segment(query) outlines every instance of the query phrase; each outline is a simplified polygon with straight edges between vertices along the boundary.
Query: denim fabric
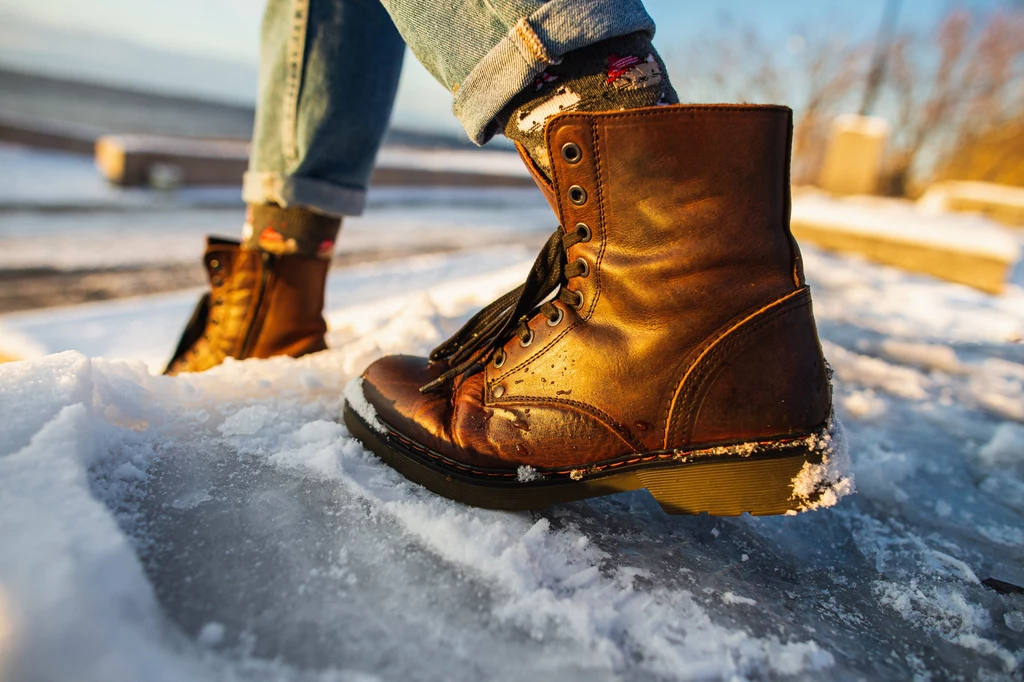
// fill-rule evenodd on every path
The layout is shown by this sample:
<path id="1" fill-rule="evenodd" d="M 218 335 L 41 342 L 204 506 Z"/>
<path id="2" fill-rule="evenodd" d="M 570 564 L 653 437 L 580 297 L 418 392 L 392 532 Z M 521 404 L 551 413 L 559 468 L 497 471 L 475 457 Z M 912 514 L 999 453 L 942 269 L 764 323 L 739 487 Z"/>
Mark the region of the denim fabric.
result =
<path id="1" fill-rule="evenodd" d="M 243 182 L 243 199 L 250 204 L 275 203 L 284 207 L 300 206 L 329 215 L 359 215 L 364 207 L 366 189 L 380 142 L 386 130 L 400 74 L 405 45 L 379 0 L 269 0 L 263 22 L 259 93 L 251 160 Z"/>
<path id="2" fill-rule="evenodd" d="M 639 0 L 268 0 L 263 28 L 259 94 L 252 157 L 243 184 L 243 198 L 249 203 L 276 203 L 282 206 L 302 206 L 327 215 L 356 215 L 361 213 L 375 156 L 388 123 L 400 72 L 405 42 L 428 71 L 453 94 L 453 111 L 476 144 L 483 144 L 499 131 L 496 115 L 548 65 L 559 63 L 565 53 L 614 37 L 644 31 L 653 36 L 656 27 Z"/>
<path id="3" fill-rule="evenodd" d="M 640 0 L 382 0 L 409 47 L 429 72 L 453 94 L 453 111 L 474 141 L 482 145 L 500 130 L 494 117 L 548 65 L 558 63 L 566 53 L 611 38 L 641 31 L 654 35 L 655 26 Z"/>

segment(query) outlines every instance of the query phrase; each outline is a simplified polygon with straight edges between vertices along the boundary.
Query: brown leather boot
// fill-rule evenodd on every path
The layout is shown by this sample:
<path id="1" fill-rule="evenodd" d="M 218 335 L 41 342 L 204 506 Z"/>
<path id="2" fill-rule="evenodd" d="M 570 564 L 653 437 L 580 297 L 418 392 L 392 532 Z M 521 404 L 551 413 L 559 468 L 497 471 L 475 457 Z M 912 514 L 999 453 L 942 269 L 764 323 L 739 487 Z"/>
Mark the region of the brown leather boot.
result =
<path id="1" fill-rule="evenodd" d="M 322 315 L 326 278 L 330 263 L 325 259 L 292 255 L 279 256 L 255 250 L 242 250 L 237 242 L 210 237 L 204 258 L 212 290 L 202 296 L 164 373 L 168 375 L 203 371 L 220 364 L 228 357 L 239 359 L 264 358 L 280 355 L 296 357 L 326 349 L 324 337 L 327 327 Z"/>
<path id="2" fill-rule="evenodd" d="M 349 390 L 346 422 L 353 434 L 405 476 L 446 497 L 490 508 L 523 509 L 644 487 L 671 513 L 774 514 L 810 508 L 832 481 L 822 479 L 832 452 L 830 382 L 818 339 L 798 248 L 789 230 L 791 111 L 783 106 L 664 106 L 621 112 L 560 114 L 549 121 L 545 137 L 553 169 L 552 184 L 533 172 L 563 225 L 549 241 L 525 284 L 482 311 L 428 359 L 396 355 L 377 360 Z"/>

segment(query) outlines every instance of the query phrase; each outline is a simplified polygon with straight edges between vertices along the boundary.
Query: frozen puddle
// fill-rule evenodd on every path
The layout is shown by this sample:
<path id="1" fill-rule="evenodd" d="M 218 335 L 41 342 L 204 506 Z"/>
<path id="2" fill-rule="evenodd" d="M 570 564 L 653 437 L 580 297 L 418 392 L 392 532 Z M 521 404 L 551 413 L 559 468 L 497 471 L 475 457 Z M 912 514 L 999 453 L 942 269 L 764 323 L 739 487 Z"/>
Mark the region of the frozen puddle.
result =
<path id="1" fill-rule="evenodd" d="M 425 352 L 475 309 L 521 281 L 529 260 L 501 268 L 519 254 L 456 256 L 418 263 L 418 290 L 396 288 L 393 267 L 367 268 L 342 289 L 371 295 L 331 298 L 332 351 L 302 359 L 230 363 L 209 373 L 171 379 L 149 374 L 152 338 L 139 334 L 137 349 L 116 333 L 118 321 L 145 314 L 152 325 L 175 327 L 183 311 L 136 301 L 50 312 L 49 325 L 22 317 L 0 325 L 47 349 L 73 346 L 76 325 L 93 324 L 92 355 L 108 354 L 104 338 L 137 361 L 102 361 L 70 351 L 0 368 L 0 679 L 153 680 L 806 679 L 1015 678 L 1024 662 L 1024 595 L 1003 595 L 981 584 L 989 576 L 1024 585 L 1024 360 L 1024 293 L 1017 286 L 1001 298 L 808 250 L 807 261 L 827 354 L 837 370 L 836 405 L 847 429 L 859 493 L 831 509 L 788 518 L 667 517 L 645 492 L 631 493 L 530 514 L 483 511 L 444 501 L 405 481 L 365 452 L 338 422 L 346 383 L 373 358 L 388 352 Z"/>

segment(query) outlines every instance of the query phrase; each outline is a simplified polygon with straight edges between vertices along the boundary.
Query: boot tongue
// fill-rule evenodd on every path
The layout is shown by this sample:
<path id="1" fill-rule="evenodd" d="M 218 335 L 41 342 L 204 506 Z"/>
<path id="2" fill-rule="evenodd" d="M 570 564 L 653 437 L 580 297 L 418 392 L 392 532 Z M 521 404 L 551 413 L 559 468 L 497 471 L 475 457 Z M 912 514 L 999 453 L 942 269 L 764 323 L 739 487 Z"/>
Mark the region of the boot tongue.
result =
<path id="1" fill-rule="evenodd" d="M 566 254 L 563 228 L 558 228 L 551 236 L 536 260 L 524 284 L 504 295 L 477 313 L 454 335 L 431 352 L 431 361 L 448 360 L 451 367 L 436 379 L 420 389 L 423 393 L 435 390 L 469 369 L 507 339 L 520 320 L 527 316 L 565 281 Z"/>

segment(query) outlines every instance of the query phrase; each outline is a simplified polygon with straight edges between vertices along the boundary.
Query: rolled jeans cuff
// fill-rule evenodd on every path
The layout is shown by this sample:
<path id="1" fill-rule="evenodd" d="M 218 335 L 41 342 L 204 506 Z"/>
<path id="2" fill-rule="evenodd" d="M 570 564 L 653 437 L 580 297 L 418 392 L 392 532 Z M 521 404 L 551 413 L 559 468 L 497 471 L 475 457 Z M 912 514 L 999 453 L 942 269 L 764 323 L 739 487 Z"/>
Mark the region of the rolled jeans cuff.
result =
<path id="1" fill-rule="evenodd" d="M 509 32 L 471 71 L 454 95 L 452 109 L 476 144 L 484 144 L 500 130 L 495 118 L 508 103 L 550 65 L 559 63 L 565 54 L 607 39 L 642 31 L 654 37 L 655 25 L 640 0 L 550 0 L 529 16 L 518 20 Z"/>
<path id="2" fill-rule="evenodd" d="M 247 171 L 243 178 L 243 200 L 248 204 L 259 204 L 274 203 L 284 208 L 291 207 L 302 207 L 321 214 L 339 217 L 361 215 L 365 207 L 366 199 L 366 189 L 362 188 L 345 186 L 326 181 L 271 172 Z"/>

